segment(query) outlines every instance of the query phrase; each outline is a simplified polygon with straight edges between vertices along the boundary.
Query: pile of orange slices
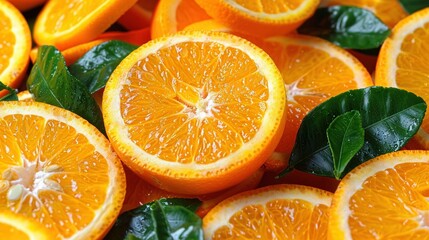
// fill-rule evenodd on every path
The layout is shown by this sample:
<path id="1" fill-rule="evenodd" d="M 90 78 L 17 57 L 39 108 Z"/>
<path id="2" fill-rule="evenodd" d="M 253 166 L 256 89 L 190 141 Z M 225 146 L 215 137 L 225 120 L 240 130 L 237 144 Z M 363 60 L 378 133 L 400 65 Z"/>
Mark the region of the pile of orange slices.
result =
<path id="1" fill-rule="evenodd" d="M 379 156 L 357 167 L 339 181 L 294 172 L 281 180 L 272 178 L 287 165 L 300 124 L 307 113 L 326 100 L 345 91 L 378 85 L 400 88 L 415 93 L 429 102 L 429 8 L 409 15 L 398 0 L 137 0 L 38 0 L 32 1 L 0 0 L 0 83 L 19 90 L 18 101 L 0 101 L 0 239 L 103 239 L 120 213 L 161 198 L 198 198 L 203 202 L 197 213 L 202 217 L 204 239 L 426 239 L 429 233 L 429 116 L 425 117 L 420 129 L 405 150 Z M 102 110 L 106 136 L 83 118 L 67 110 L 36 101 L 26 87 L 26 80 L 41 45 L 52 45 L 58 48 L 70 66 L 96 45 L 113 39 L 135 44 L 138 48 L 122 60 L 112 73 L 104 89 L 93 94 Z M 296 29 L 313 15 L 318 7 L 349 5 L 369 9 L 393 30 L 382 46 L 375 65 L 366 61 L 362 54 L 347 50 L 317 37 L 298 34 Z M 36 16 L 34 23 L 27 20 L 30 13 Z M 7 95 L 7 90 L 1 90 L 0 97 Z"/>

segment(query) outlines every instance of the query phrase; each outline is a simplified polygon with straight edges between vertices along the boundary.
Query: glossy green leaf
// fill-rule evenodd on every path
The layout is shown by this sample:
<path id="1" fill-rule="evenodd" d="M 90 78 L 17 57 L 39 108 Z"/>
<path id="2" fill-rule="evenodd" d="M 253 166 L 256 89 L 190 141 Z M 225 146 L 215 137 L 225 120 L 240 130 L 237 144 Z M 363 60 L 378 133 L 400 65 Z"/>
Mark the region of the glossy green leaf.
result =
<path id="1" fill-rule="evenodd" d="M 423 9 L 427 7 L 429 7 L 429 0 L 399 0 L 399 1 L 405 10 L 410 14 Z"/>
<path id="2" fill-rule="evenodd" d="M 63 108 L 73 112 L 79 115 L 87 120 L 96 127 L 103 133 L 105 132 L 101 111 L 96 102 L 84 84 L 71 75 L 68 70 L 64 59 L 59 50 L 52 46 L 41 46 L 38 51 L 38 56 L 27 81 L 27 89 L 33 94 L 35 101 L 43 102 Z"/>
<path id="3" fill-rule="evenodd" d="M 395 88 L 373 87 L 348 91 L 332 98 L 324 102 L 309 112 L 303 120 L 298 131 L 296 141 L 289 160 L 289 167 L 280 174 L 282 175 L 294 168 L 299 170 L 318 175 L 325 176 L 334 177 L 334 169 L 333 158 L 329 146 L 326 131 L 333 120 L 338 116 L 353 110 L 359 111 L 362 118 L 362 126 L 365 130 L 364 145 L 352 159 L 348 164 L 343 174 L 345 174 L 358 165 L 370 159 L 385 153 L 396 151 L 405 145 L 412 136 L 416 133 L 420 126 L 426 110 L 426 104 L 423 99 L 410 92 Z"/>
<path id="4" fill-rule="evenodd" d="M 69 67 L 71 74 L 84 83 L 92 94 L 93 93 L 104 87 L 112 72 L 122 60 L 124 58 L 138 47 L 128 43 L 116 40 L 106 42 L 102 43 L 94 47 Z"/>
<path id="5" fill-rule="evenodd" d="M 123 213 L 119 216 L 114 225 L 105 238 L 106 240 L 127 239 L 169 240 L 172 239 L 203 239 L 202 224 L 201 218 L 194 213 L 201 203 L 198 199 L 160 199 L 137 208 Z"/>
<path id="6" fill-rule="evenodd" d="M 306 21 L 303 25 L 299 27 L 298 32 L 302 34 L 317 36 L 332 42 L 340 47 L 352 49 L 375 49 L 379 47 L 390 34 L 390 29 L 378 18 L 370 11 L 362 8 L 349 6 L 331 6 L 331 7 L 318 8 L 314 15 Z"/>
<path id="7" fill-rule="evenodd" d="M 0 83 L 0 91 L 5 90 L 9 91 L 8 92 L 6 95 L 0 98 L 0 101 L 14 101 L 18 100 L 17 94 L 17 90 L 10 87 L 6 85 L 1 82 Z"/>
<path id="8" fill-rule="evenodd" d="M 360 150 L 364 143 L 364 130 L 362 126 L 362 121 L 360 113 L 356 110 L 352 110 L 336 117 L 329 125 L 326 131 L 329 145 L 333 159 L 333 175 L 339 180 L 347 165 L 356 153 Z"/>

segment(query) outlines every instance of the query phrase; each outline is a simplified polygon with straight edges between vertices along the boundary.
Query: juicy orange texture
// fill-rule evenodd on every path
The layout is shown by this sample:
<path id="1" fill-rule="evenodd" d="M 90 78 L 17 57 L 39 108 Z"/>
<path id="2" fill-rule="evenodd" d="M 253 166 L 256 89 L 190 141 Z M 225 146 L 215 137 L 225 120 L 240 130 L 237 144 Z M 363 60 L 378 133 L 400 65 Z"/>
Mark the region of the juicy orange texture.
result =
<path id="1" fill-rule="evenodd" d="M 1 31 L 0 46 L 0 82 L 13 88 L 17 88 L 23 79 L 29 62 L 29 57 L 31 46 L 31 37 L 28 25 L 22 14 L 10 3 L 6 1 L 0 1 L 0 27 Z M 0 91 L 0 97 L 7 93 L 4 91 Z"/>
<path id="2" fill-rule="evenodd" d="M 429 195 L 429 151 L 400 151 L 381 156 L 367 162 L 354 169 L 343 179 L 334 195 L 329 220 L 329 232 L 331 239 L 426 239 L 429 233 L 429 203 L 427 199 Z"/>
<path id="3" fill-rule="evenodd" d="M 403 89 L 412 92 L 421 97 L 427 102 L 429 102 L 429 70 L 426 64 L 429 60 L 429 48 L 427 44 L 429 40 L 429 9 L 427 8 L 411 15 L 401 21 L 393 28 L 392 33 L 385 41 L 382 46 L 376 66 L 375 83 L 377 85 L 395 87 Z M 424 149 L 429 149 L 429 114 L 426 114 L 420 129 L 413 139 Z"/>
<path id="4" fill-rule="evenodd" d="M 256 36 L 266 36 L 281 35 L 292 32 L 301 24 L 314 13 L 321 0 L 233 0 L 195 0 L 207 13 L 211 17 L 229 27 L 235 31 Z"/>
<path id="5" fill-rule="evenodd" d="M 157 39 L 139 48 L 122 61 L 107 83 L 103 98 L 103 114 L 108 135 L 113 145 L 123 161 L 143 178 L 158 187 L 169 191 L 186 194 L 202 194 L 221 190 L 234 185 L 249 176 L 260 167 L 275 147 L 283 129 L 284 119 L 285 92 L 282 80 L 277 68 L 265 52 L 243 39 L 224 33 L 183 32 L 170 37 Z"/>
<path id="6" fill-rule="evenodd" d="M 332 194 L 319 189 L 297 185 L 274 185 L 238 194 L 223 201 L 210 211 L 203 219 L 204 239 L 317 239 L 326 239 L 327 235 L 327 229 L 328 211 Z"/>
<path id="7" fill-rule="evenodd" d="M 0 180 L 0 210 L 9 210 L 27 218 L 36 220 L 59 237 L 94 239 L 99 238 L 111 225 L 119 213 L 125 194 L 125 177 L 121 164 L 111 149 L 108 141 L 102 134 L 86 121 L 68 111 L 42 103 L 18 101 L 14 102 L 0 102 L 0 128 L 3 129 L 0 139 L 0 170 L 2 174 Z"/>
<path id="8" fill-rule="evenodd" d="M 67 0 L 63 1 L 48 1 L 44 6 L 42 10 L 38 15 L 34 26 L 34 30 L 33 34 L 35 42 L 39 45 L 53 45 L 62 50 L 87 42 L 92 41 L 104 31 L 120 17 L 124 13 L 135 4 L 138 0 L 93 0 L 89 1 L 79 0 Z"/>

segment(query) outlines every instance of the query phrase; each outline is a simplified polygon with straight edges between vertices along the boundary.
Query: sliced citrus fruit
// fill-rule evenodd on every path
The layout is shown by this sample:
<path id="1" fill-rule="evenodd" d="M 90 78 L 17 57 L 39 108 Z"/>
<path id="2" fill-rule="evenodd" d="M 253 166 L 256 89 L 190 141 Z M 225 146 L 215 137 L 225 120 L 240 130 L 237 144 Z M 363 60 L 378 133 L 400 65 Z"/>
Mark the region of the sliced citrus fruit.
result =
<path id="1" fill-rule="evenodd" d="M 48 1 L 44 6 L 42 10 L 37 17 L 35 22 L 33 35 L 35 42 L 39 45 L 53 45 L 61 50 L 72 47 L 76 45 L 88 42 L 93 40 L 103 32 L 123 14 L 137 2 L 137 0 L 94 0 L 90 1 L 78 0 L 67 0 L 66 2 L 62 1 Z"/>
<path id="2" fill-rule="evenodd" d="M 401 19 L 405 18 L 408 14 L 402 6 L 399 0 L 322 0 L 320 6 L 322 7 L 338 5 L 354 6 L 364 8 L 374 13 L 381 20 L 392 29 Z"/>
<path id="3" fill-rule="evenodd" d="M 189 24 L 211 18 L 207 14 L 199 5 L 195 3 L 195 0 L 160 0 L 156 8 L 155 12 L 153 16 L 151 28 L 151 35 L 152 39 L 173 34 L 181 30 Z"/>
<path id="4" fill-rule="evenodd" d="M 256 43 L 260 47 L 267 52 L 274 61 L 282 74 L 287 90 L 287 113 L 286 126 L 281 140 L 276 150 L 280 152 L 289 153 L 292 151 L 298 129 L 305 115 L 311 110 L 319 104 L 333 96 L 351 89 L 362 88 L 373 85 L 371 77 L 365 68 L 359 61 L 346 51 L 329 42 L 319 38 L 300 35 L 292 35 L 285 37 L 272 37 Z"/>
<path id="5" fill-rule="evenodd" d="M 328 223 L 328 210 L 330 205 L 332 193 L 318 189 L 299 185 L 273 185 L 245 192 L 235 195 L 223 201 L 213 208 L 203 219 L 203 229 L 205 239 L 297 239 L 326 239 Z"/>
<path id="6" fill-rule="evenodd" d="M 0 141 L 0 170 L 2 174 L 0 178 L 0 210 L 8 210 L 27 218 L 35 219 L 59 238 L 78 239 L 98 239 L 105 233 L 118 216 L 125 194 L 125 177 L 120 161 L 112 150 L 108 141 L 96 128 L 80 117 L 66 110 L 42 103 L 36 102 L 14 101 L 12 102 L 0 102 L 0 126 L 2 130 Z"/>
<path id="7" fill-rule="evenodd" d="M 55 239 L 55 235 L 52 234 L 52 232 L 45 228 L 38 222 L 32 219 L 26 218 L 12 212 L 4 211 L 0 211 L 0 238 L 4 239 L 25 240 L 50 240 Z"/>
<path id="8" fill-rule="evenodd" d="M 375 85 L 387 86 L 400 88 L 412 92 L 421 97 L 427 102 L 429 102 L 429 69 L 426 64 L 429 59 L 429 54 L 428 47 L 426 43 L 429 39 L 429 8 L 415 13 L 402 20 L 393 28 L 391 36 L 384 41 L 377 62 L 375 80 Z M 426 114 L 420 129 L 414 138 L 424 149 L 429 149 L 429 114 Z"/>
<path id="9" fill-rule="evenodd" d="M 354 169 L 342 179 L 337 190 L 333 196 L 329 219 L 329 239 L 426 239 L 429 234 L 429 203 L 428 199 L 429 193 L 429 151 L 406 150 L 383 155 L 367 162 Z"/>
<path id="10" fill-rule="evenodd" d="M 0 82 L 13 88 L 17 88 L 19 86 L 25 75 L 26 70 L 28 66 L 31 47 L 31 34 L 27 22 L 21 13 L 12 4 L 7 1 L 0 1 L 0 27 L 1 31 L 0 44 L 0 50 L 1 54 L 0 61 Z M 0 96 L 6 94 L 6 91 L 0 91 Z"/>
<path id="11" fill-rule="evenodd" d="M 211 17 L 236 31 L 251 35 L 262 36 L 282 35 L 293 31 L 314 13 L 319 4 L 320 0 L 272 0 L 268 1 L 252 0 L 195 0 Z"/>
<path id="12" fill-rule="evenodd" d="M 248 41 L 230 34 L 219 32 L 181 32 L 169 37 L 155 39 L 139 48 L 124 59 L 112 74 L 104 91 L 102 107 L 107 133 L 114 147 L 121 158 L 130 168 L 144 179 L 157 187 L 171 192 L 196 195 L 218 191 L 239 183 L 258 169 L 275 148 L 282 133 L 285 119 L 284 112 L 286 95 L 282 78 L 275 65 L 266 53 Z"/>

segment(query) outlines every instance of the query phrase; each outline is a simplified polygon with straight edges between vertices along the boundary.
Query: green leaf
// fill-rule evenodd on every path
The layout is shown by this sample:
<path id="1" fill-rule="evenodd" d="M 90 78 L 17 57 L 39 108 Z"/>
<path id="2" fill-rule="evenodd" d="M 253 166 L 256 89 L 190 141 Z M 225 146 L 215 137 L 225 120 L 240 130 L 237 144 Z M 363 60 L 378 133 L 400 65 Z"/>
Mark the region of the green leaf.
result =
<path id="1" fill-rule="evenodd" d="M 399 0 L 399 1 L 405 10 L 410 14 L 423 9 L 427 7 L 429 7 L 429 0 Z"/>
<path id="2" fill-rule="evenodd" d="M 76 62 L 69 67 L 71 74 L 83 82 L 91 93 L 93 93 L 104 87 L 112 72 L 122 60 L 124 58 L 138 47 L 127 43 L 116 40 L 106 42 L 102 43 L 92 48 Z"/>
<path id="3" fill-rule="evenodd" d="M 353 90 L 341 94 L 329 99 L 318 106 L 311 111 L 304 117 L 297 134 L 297 138 L 289 160 L 289 167 L 279 175 L 282 175 L 293 168 L 318 175 L 325 176 L 334 177 L 334 166 L 333 159 L 326 134 L 326 130 L 334 119 L 340 115 L 353 110 L 359 111 L 362 118 L 362 126 L 365 130 L 364 145 L 352 159 L 347 166 L 343 174 L 344 175 L 352 169 L 362 163 L 370 159 L 385 153 L 396 151 L 405 145 L 412 136 L 416 133 L 420 126 L 426 110 L 426 104 L 423 99 L 410 92 L 395 88 L 373 87 L 361 89 Z"/>
<path id="4" fill-rule="evenodd" d="M 198 199 L 160 199 L 137 208 L 123 213 L 119 216 L 114 225 L 105 238 L 106 240 L 115 239 L 148 239 L 152 240 L 165 239 L 203 239 L 202 226 L 201 218 L 194 213 L 201 203 Z"/>
<path id="5" fill-rule="evenodd" d="M 298 32 L 302 34 L 317 36 L 332 42 L 340 47 L 352 49 L 374 49 L 379 47 L 390 34 L 390 29 L 378 18 L 370 11 L 362 8 L 349 6 L 331 6 L 331 7 L 318 8 L 314 15 L 306 21 L 303 25 L 299 27 Z"/>
<path id="6" fill-rule="evenodd" d="M 364 143 L 364 130 L 362 127 L 362 121 L 360 113 L 356 110 L 352 110 L 336 117 L 329 125 L 326 131 L 329 145 L 333 159 L 333 174 L 335 178 L 340 179 L 347 165 L 356 153 L 360 150 Z"/>
<path id="7" fill-rule="evenodd" d="M 10 87 L 1 82 L 0 83 L 0 91 L 5 90 L 9 91 L 8 92 L 6 95 L 0 98 L 0 101 L 14 101 L 18 100 L 17 94 L 17 90 Z"/>
<path id="8" fill-rule="evenodd" d="M 27 81 L 27 89 L 33 94 L 35 101 L 43 102 L 69 110 L 79 115 L 87 120 L 96 127 L 105 135 L 105 132 L 102 115 L 98 105 L 83 83 L 78 80 L 69 73 L 64 59 L 59 50 L 52 46 L 41 46 L 38 51 L 38 56 Z"/>

